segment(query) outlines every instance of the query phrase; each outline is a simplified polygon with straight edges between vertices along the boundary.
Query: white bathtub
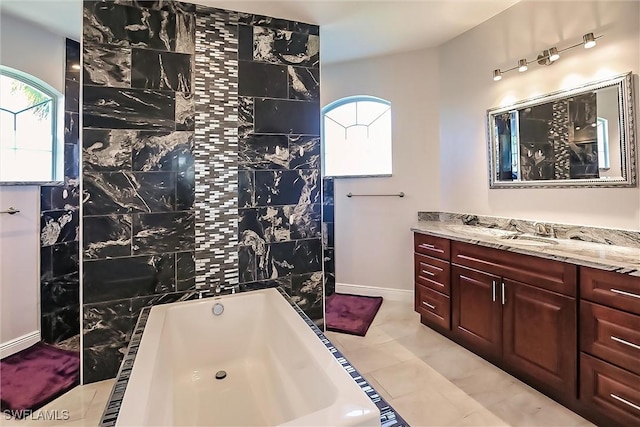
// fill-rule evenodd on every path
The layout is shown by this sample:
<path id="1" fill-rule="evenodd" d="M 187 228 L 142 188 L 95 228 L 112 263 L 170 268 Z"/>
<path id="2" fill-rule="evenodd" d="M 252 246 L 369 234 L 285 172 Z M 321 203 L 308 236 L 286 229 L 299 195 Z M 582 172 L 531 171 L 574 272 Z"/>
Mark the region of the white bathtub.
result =
<path id="1" fill-rule="evenodd" d="M 380 426 L 380 412 L 298 314 L 275 288 L 233 295 L 157 306 L 151 310 L 115 425 L 124 426 L 163 425 L 220 426 Z M 212 309 L 216 302 L 224 305 L 223 315 L 213 316 Z M 227 377 L 221 381 L 215 378 L 216 371 L 226 370 Z"/>

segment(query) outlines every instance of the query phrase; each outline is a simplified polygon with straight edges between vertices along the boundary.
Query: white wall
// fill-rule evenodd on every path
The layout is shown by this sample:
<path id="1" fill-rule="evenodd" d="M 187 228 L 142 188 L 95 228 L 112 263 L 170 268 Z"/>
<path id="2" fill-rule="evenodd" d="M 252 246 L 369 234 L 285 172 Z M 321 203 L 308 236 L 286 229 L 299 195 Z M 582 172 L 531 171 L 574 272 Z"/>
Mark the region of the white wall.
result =
<path id="1" fill-rule="evenodd" d="M 640 70 L 640 3 L 636 1 L 626 2 L 526 1 L 518 4 L 440 47 L 439 51 L 440 75 L 440 142 L 442 210 L 636 230 L 640 230 L 640 192 L 639 188 L 625 189 L 488 189 L 486 137 L 486 109 L 515 101 L 631 71 L 637 75 Z M 561 48 L 580 42 L 583 34 L 589 32 L 604 36 L 595 48 L 588 50 L 580 47 L 564 53 L 557 63 L 548 67 L 533 64 L 526 73 L 509 72 L 500 82 L 492 82 L 492 70 L 496 68 L 511 68 L 520 57 L 531 59 L 544 49 L 553 46 Z"/>
<path id="2" fill-rule="evenodd" d="M 393 176 L 384 178 L 344 178 L 335 180 L 335 225 L 336 281 L 340 283 L 408 290 L 413 289 L 412 235 L 409 229 L 417 220 L 417 211 L 423 209 L 437 209 L 439 204 L 438 89 L 437 53 L 434 49 L 370 59 L 324 66 L 321 70 L 322 106 L 344 97 L 356 95 L 371 95 L 391 101 L 392 112 L 393 152 Z M 396 193 L 402 191 L 407 194 L 404 198 L 376 197 L 347 198 L 346 193 Z"/>
<path id="3" fill-rule="evenodd" d="M 65 40 L 63 36 L 50 32 L 43 28 L 3 11 L 0 15 L 0 64 L 16 69 L 34 76 L 51 86 L 61 94 L 64 93 Z"/>
<path id="4" fill-rule="evenodd" d="M 12 207 L 21 211 L 15 215 L 0 214 L 0 346 L 4 347 L 9 342 L 19 337 L 39 331 L 40 304 L 39 295 L 40 272 L 39 265 L 39 254 L 40 188 L 36 186 L 1 186 L 0 191 L 0 212 Z"/>

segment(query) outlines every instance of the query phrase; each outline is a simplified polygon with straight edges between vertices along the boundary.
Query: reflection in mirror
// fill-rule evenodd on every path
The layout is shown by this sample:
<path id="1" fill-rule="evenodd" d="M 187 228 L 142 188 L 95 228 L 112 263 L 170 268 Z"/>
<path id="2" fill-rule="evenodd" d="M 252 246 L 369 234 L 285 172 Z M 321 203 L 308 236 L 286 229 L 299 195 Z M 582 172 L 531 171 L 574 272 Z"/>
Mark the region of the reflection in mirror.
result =
<path id="1" fill-rule="evenodd" d="M 636 182 L 634 133 L 633 129 L 632 80 L 631 73 L 612 79 L 522 102 L 506 107 L 488 111 L 491 188 L 559 186 L 634 186 Z"/>

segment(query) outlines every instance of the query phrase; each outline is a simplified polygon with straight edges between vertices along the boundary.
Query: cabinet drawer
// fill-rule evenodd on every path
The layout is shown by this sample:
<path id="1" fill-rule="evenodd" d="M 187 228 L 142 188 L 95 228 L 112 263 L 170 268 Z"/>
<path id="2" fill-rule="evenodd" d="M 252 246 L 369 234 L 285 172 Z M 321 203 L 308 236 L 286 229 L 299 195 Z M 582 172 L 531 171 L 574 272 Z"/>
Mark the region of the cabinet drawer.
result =
<path id="1" fill-rule="evenodd" d="M 580 272 L 580 283 L 581 297 L 594 302 L 600 303 L 637 314 L 640 314 L 640 277 L 633 276 L 585 267 L 581 267 Z"/>
<path id="2" fill-rule="evenodd" d="M 414 252 L 427 255 L 446 260 L 449 260 L 450 256 L 450 241 L 447 239 L 428 235 L 419 233 L 414 233 Z"/>
<path id="3" fill-rule="evenodd" d="M 415 253 L 414 256 L 415 282 L 428 287 L 444 294 L 450 297 L 450 263 L 442 260 Z"/>
<path id="4" fill-rule="evenodd" d="M 581 375 L 580 398 L 584 403 L 597 409 L 615 421 L 627 427 L 640 426 L 640 376 L 636 375 L 610 364 L 582 353 L 580 359 L 580 371 Z"/>
<path id="5" fill-rule="evenodd" d="M 640 375 L 640 316 L 631 314 L 618 310 L 587 302 L 581 301 L 580 311 L 581 327 L 581 350 Z"/>
<path id="6" fill-rule="evenodd" d="M 448 330 L 450 330 L 451 320 L 450 313 L 451 309 L 450 304 L 450 298 L 445 295 L 424 286 L 416 284 L 415 295 L 415 310 L 425 319 L 432 323 Z"/>

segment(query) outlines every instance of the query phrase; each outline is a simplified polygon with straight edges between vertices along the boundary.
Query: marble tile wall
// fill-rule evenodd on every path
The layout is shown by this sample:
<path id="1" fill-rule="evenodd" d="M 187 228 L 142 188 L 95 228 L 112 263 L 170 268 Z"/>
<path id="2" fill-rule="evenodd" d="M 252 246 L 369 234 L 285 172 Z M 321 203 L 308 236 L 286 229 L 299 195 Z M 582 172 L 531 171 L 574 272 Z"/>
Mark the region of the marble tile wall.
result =
<path id="1" fill-rule="evenodd" d="M 83 382 L 88 383 L 115 376 L 140 310 L 145 306 L 178 300 L 187 290 L 195 288 L 195 245 L 194 100 L 195 6 L 185 3 L 161 1 L 85 1 L 83 12 L 83 128 L 82 157 L 83 207 Z"/>
<path id="2" fill-rule="evenodd" d="M 335 292 L 335 249 L 334 245 L 335 217 L 334 179 L 330 177 L 326 177 L 322 179 L 323 184 L 322 205 L 322 236 L 323 248 L 324 278 L 325 296 L 329 296 Z"/>
<path id="3" fill-rule="evenodd" d="M 319 45 L 318 26 L 253 15 L 239 13 L 238 31 L 238 84 L 239 106 L 237 176 L 238 180 L 238 226 L 237 230 L 240 289 L 255 289 L 281 285 L 315 323 L 323 327 L 323 286 L 322 211 L 320 161 Z"/>
<path id="4" fill-rule="evenodd" d="M 79 96 L 80 72 L 72 66 L 80 63 L 80 43 L 66 38 L 65 85 L 64 135 L 63 151 L 64 183 L 56 186 L 41 186 L 41 220 L 40 275 L 41 335 L 44 342 L 54 344 L 77 337 L 80 332 L 79 305 L 79 194 L 78 177 L 79 169 Z"/>

